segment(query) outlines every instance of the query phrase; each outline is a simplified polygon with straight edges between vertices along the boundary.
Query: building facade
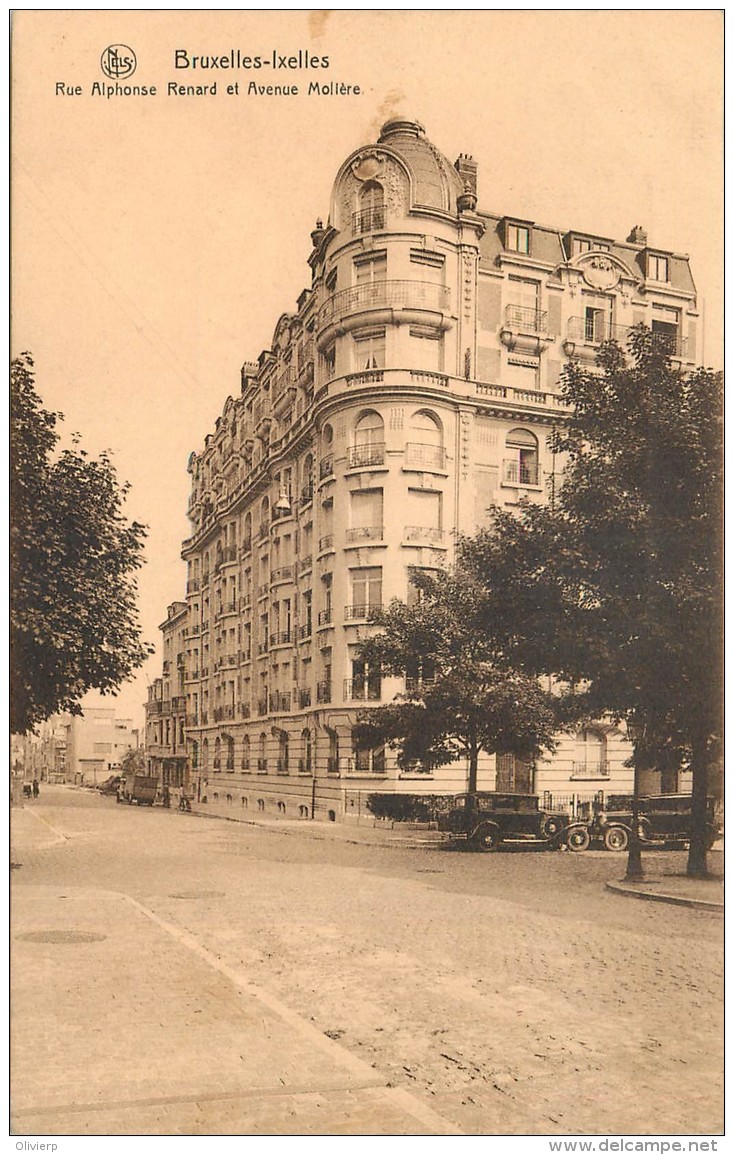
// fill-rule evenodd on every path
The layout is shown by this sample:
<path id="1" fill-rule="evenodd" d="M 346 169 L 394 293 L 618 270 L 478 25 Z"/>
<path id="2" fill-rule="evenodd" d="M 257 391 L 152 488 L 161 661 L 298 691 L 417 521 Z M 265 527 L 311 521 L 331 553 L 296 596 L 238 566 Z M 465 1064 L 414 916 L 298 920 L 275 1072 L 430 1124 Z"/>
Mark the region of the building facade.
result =
<path id="1" fill-rule="evenodd" d="M 285 814 L 337 818 L 359 811 L 370 791 L 453 792 L 466 787 L 466 767 L 457 762 L 431 774 L 400 773 L 390 750 L 354 751 L 350 733 L 359 709 L 391 700 L 404 684 L 365 667 L 357 652 L 373 609 L 395 598 L 411 601 L 413 569 L 439 569 L 451 561 L 453 532 L 471 533 L 485 523 L 490 505 L 512 508 L 525 498 L 547 501 L 560 468 L 548 446 L 548 433 L 565 418 L 557 382 L 570 357 L 592 366 L 601 342 L 645 322 L 682 366 L 695 363 L 698 315 L 687 257 L 651 246 L 639 225 L 623 241 L 566 227 L 551 227 L 478 209 L 476 163 L 462 154 L 453 165 L 434 147 L 416 121 L 391 120 L 375 143 L 356 149 L 336 173 L 328 221 L 311 233 L 311 284 L 275 326 L 272 346 L 242 368 L 240 392 L 226 401 L 215 428 L 189 462 L 191 532 L 181 551 L 188 566 L 185 609 L 175 602 L 175 630 L 186 630 L 174 700 L 184 699 L 188 781 L 206 801 Z M 553 760 L 531 767 L 487 756 L 480 769 L 480 787 L 535 791 L 555 798 L 630 790 L 629 745 L 615 729 L 603 725 L 564 737 Z M 165 698 L 166 673 L 160 684 L 161 718 Z"/>
<path id="2" fill-rule="evenodd" d="M 118 718 L 113 707 L 86 707 L 82 716 L 68 716 L 63 727 L 65 734 L 65 760 L 64 765 L 65 781 L 78 785 L 99 785 L 118 769 L 127 751 L 138 749 L 141 743 L 141 736 L 138 728 L 134 727 L 131 719 Z"/>
<path id="3" fill-rule="evenodd" d="M 162 676 L 156 679 L 149 688 L 146 706 L 146 723 L 145 752 L 147 774 L 158 777 L 161 786 L 180 787 L 185 784 L 186 752 L 186 684 L 185 659 L 188 631 L 188 606 L 186 602 L 174 602 L 168 607 L 166 620 L 161 624 L 163 655 Z M 192 717 L 188 721 L 195 726 L 199 720 Z"/>

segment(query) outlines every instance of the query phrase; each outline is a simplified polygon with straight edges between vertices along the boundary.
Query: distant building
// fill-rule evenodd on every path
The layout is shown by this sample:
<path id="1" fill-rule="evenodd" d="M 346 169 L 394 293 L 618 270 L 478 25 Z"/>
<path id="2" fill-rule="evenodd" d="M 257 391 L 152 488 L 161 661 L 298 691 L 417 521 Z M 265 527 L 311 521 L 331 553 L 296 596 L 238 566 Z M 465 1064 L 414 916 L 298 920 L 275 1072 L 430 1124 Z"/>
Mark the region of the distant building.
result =
<path id="1" fill-rule="evenodd" d="M 136 750 L 140 744 L 140 731 L 133 727 L 132 720 L 117 718 L 113 707 L 85 708 L 83 716 L 69 716 L 64 727 L 66 735 L 65 782 L 77 784 L 99 784 L 118 769 L 126 753 L 130 750 Z"/>
<path id="2" fill-rule="evenodd" d="M 593 366 L 600 343 L 643 321 L 682 368 L 695 364 L 698 323 L 696 293 L 687 257 L 653 244 L 639 225 L 623 241 L 567 223 L 560 228 L 478 208 L 476 163 L 463 155 L 452 166 L 413 120 L 388 121 L 377 140 L 352 152 L 336 174 L 328 222 L 311 233 L 311 284 L 276 325 L 271 348 L 243 366 L 239 396 L 230 397 L 201 451 L 191 455 L 190 537 L 182 544 L 187 567 L 186 603 L 173 603 L 163 630 L 173 644 L 148 708 L 150 758 L 180 768 L 183 697 L 189 772 L 200 794 L 215 802 L 279 813 L 339 818 L 360 808 L 367 792 L 460 792 L 466 785 L 466 766 L 457 762 L 434 772 L 400 772 L 390 750 L 355 751 L 351 736 L 357 710 L 391 700 L 404 684 L 364 665 L 357 652 L 372 610 L 396 597 L 411 601 L 413 569 L 438 570 L 452 559 L 452 531 L 472 533 L 485 522 L 490 504 L 514 509 L 523 498 L 547 501 L 559 472 L 547 436 L 566 416 L 558 391 L 559 376 L 571 357 Z M 631 790 L 630 747 L 617 728 L 602 723 L 563 737 L 556 756 L 533 767 L 511 758 L 485 757 L 480 769 L 480 788 L 540 792 L 556 803 Z"/>
<path id="3" fill-rule="evenodd" d="M 186 602 L 174 602 L 168 608 L 167 618 L 160 627 L 163 639 L 163 676 L 156 679 L 149 688 L 146 706 L 146 758 L 148 774 L 157 776 L 161 785 L 176 787 L 185 786 L 186 750 L 186 724 L 185 659 L 188 634 L 188 607 Z M 188 720 L 191 726 L 198 725 L 198 718 L 192 715 Z"/>

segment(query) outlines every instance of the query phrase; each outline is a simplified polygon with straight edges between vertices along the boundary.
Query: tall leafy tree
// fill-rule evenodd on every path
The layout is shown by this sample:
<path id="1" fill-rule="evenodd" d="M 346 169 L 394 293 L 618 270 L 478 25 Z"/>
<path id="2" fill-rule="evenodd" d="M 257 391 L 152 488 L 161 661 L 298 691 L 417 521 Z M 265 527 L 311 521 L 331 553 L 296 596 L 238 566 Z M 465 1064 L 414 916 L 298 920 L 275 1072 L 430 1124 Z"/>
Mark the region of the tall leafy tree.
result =
<path id="1" fill-rule="evenodd" d="M 26 352 L 14 360 L 11 367 L 10 578 L 11 602 L 10 639 L 10 695 L 12 732 L 26 733 L 55 712 L 81 713 L 79 701 L 89 689 L 112 692 L 141 665 L 152 649 L 141 641 L 137 613 L 137 592 L 133 574 L 143 563 L 144 526 L 123 516 L 123 505 L 129 486 L 119 483 L 108 455 L 92 458 L 74 442 L 70 448 L 60 449 L 57 426 L 62 415 L 45 410 L 35 388 L 33 358 Z"/>
<path id="2" fill-rule="evenodd" d="M 710 766 L 719 757 L 722 720 L 722 376 L 706 368 L 687 373 L 672 365 L 665 343 L 642 326 L 632 332 L 627 353 L 614 343 L 603 346 L 597 361 L 601 374 L 571 363 L 562 378 L 562 394 L 569 407 L 567 425 L 553 437 L 555 452 L 566 454 L 567 464 L 552 507 L 526 506 L 518 518 L 496 511 L 490 528 L 461 544 L 462 563 L 486 586 L 485 620 L 490 629 L 503 622 L 506 644 L 529 669 L 566 681 L 578 710 L 590 715 L 608 712 L 629 722 L 638 764 L 671 768 L 687 761 L 693 772 L 693 828 L 688 867 L 691 876 L 706 873 L 706 805 Z"/>
<path id="3" fill-rule="evenodd" d="M 353 738 L 361 748 L 372 748 L 387 743 L 397 750 L 399 764 L 405 768 L 418 763 L 429 769 L 465 756 L 469 763 L 467 790 L 476 791 L 479 752 L 515 755 L 529 760 L 554 747 L 555 701 L 535 678 L 509 666 L 504 648 L 492 633 L 481 627 L 482 589 L 468 574 L 458 569 L 435 576 L 427 571 L 414 571 L 413 580 L 421 598 L 410 606 L 396 600 L 372 619 L 382 630 L 361 644 L 360 657 L 372 671 L 378 668 L 387 675 L 406 677 L 406 692 L 387 705 L 361 711 Z"/>

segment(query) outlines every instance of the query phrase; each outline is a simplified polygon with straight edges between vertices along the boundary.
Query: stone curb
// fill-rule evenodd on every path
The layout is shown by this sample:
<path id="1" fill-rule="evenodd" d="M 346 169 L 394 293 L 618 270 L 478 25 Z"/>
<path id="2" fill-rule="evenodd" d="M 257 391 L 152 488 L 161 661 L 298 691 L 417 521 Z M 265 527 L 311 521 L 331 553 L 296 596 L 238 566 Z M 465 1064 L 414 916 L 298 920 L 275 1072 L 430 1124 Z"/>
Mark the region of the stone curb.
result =
<path id="1" fill-rule="evenodd" d="M 307 837 L 313 840 L 349 843 L 353 845 L 369 845 L 389 848 L 402 847 L 415 849 L 427 846 L 445 846 L 444 840 L 422 839 L 394 835 L 385 841 L 379 839 L 359 838 L 339 835 L 321 834 L 305 823 L 286 827 L 285 823 L 272 822 L 260 822 L 255 819 L 237 818 L 224 814 L 209 813 L 195 809 L 189 812 L 192 817 L 213 820 L 221 820 L 267 830 L 281 834 L 298 836 L 301 832 Z"/>
<path id="2" fill-rule="evenodd" d="M 723 913 L 725 903 L 668 894 L 664 892 L 650 891 L 639 891 L 622 882 L 607 881 L 605 885 L 608 890 L 628 897 L 677 905 Z"/>

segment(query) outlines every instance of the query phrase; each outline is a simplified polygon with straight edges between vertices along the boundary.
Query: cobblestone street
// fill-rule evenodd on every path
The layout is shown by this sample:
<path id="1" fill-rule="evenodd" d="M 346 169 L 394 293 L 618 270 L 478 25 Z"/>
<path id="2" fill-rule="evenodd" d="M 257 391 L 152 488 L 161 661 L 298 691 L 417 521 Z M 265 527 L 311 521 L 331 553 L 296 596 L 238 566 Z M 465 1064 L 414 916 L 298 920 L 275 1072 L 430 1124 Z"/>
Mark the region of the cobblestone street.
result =
<path id="1" fill-rule="evenodd" d="M 13 1127 L 16 1134 L 452 1134 L 714 1134 L 722 1131 L 723 920 L 709 911 L 630 901 L 605 889 L 605 882 L 622 875 L 624 859 L 604 852 L 471 855 L 428 844 L 381 846 L 313 836 L 315 826 L 268 828 L 127 806 L 84 790 L 46 786 L 40 801 L 13 813 L 12 945 Z M 675 852 L 647 856 L 680 871 L 685 856 Z"/>

